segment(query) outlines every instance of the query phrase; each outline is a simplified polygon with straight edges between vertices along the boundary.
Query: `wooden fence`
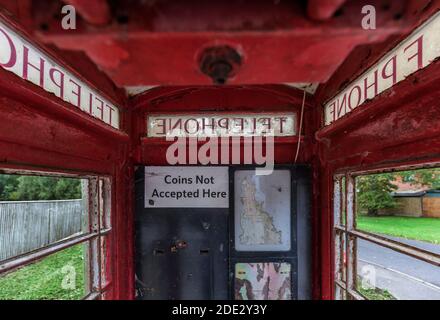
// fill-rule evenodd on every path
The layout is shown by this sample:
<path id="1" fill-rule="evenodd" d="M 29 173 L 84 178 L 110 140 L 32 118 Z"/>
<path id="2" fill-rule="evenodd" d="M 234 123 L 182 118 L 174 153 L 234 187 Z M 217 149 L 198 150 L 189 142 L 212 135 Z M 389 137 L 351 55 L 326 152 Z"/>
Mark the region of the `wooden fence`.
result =
<path id="1" fill-rule="evenodd" d="M 0 202 L 0 261 L 34 250 L 68 237 L 80 232 L 85 221 L 85 213 L 82 200 L 57 200 L 53 201 L 28 201 Z"/>

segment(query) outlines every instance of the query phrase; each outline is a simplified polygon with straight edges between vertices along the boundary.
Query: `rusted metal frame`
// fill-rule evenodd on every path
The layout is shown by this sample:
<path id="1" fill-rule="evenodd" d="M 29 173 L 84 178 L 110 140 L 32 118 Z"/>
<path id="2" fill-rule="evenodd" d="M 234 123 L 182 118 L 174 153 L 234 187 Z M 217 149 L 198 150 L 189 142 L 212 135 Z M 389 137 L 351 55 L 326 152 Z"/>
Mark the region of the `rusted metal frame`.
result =
<path id="1" fill-rule="evenodd" d="M 346 290 L 346 284 L 343 282 L 337 279 L 335 279 L 335 284 L 341 288 L 342 289 Z"/>
<path id="2" fill-rule="evenodd" d="M 334 253 L 333 257 L 334 273 L 333 278 L 334 276 L 334 283 L 335 285 L 333 289 L 333 293 L 337 301 L 342 299 L 338 293 L 337 283 L 344 283 L 344 288 L 340 288 L 345 290 L 345 285 L 343 277 L 343 267 L 344 269 L 343 260 L 343 254 L 341 238 L 346 234 L 341 232 L 334 228 Z"/>
<path id="3" fill-rule="evenodd" d="M 100 181 L 102 181 L 102 188 L 101 193 L 103 200 L 103 207 L 102 211 L 104 220 L 101 224 L 100 232 L 102 233 L 107 230 L 111 230 L 111 179 L 104 177 L 100 177 Z"/>
<path id="4" fill-rule="evenodd" d="M 99 232 L 99 235 L 104 236 L 109 235 L 111 233 L 112 229 L 110 228 L 106 229 L 105 229 Z"/>
<path id="5" fill-rule="evenodd" d="M 29 166 L 6 163 L 2 163 L 0 169 L 0 174 L 18 175 L 33 176 L 53 177 L 60 178 L 70 178 L 85 179 L 89 179 L 97 176 L 90 173 L 83 174 L 66 172 L 62 172 L 59 170 L 51 170 L 51 168 L 46 168 L 35 167 L 35 169 L 29 169 Z"/>
<path id="6" fill-rule="evenodd" d="M 354 230 L 356 226 L 355 221 L 355 183 L 354 178 L 347 174 L 345 178 L 346 184 L 345 195 L 346 193 L 345 199 L 346 217 L 345 226 L 346 242 L 345 240 L 346 250 L 346 258 L 347 268 L 346 273 L 347 291 L 356 290 L 357 276 L 357 257 L 356 238 L 352 236 L 350 232 Z"/>
<path id="7" fill-rule="evenodd" d="M 412 257 L 429 263 L 440 267 L 440 255 L 435 253 L 392 240 L 393 239 L 386 238 L 379 235 L 363 231 L 356 230 L 352 230 L 347 233 L 353 236 L 373 243 Z M 335 226 L 335 229 L 342 232 L 346 232 L 344 228 Z"/>
<path id="8" fill-rule="evenodd" d="M 97 196 L 98 212 L 98 223 L 100 236 L 97 239 L 97 252 L 99 275 L 99 283 L 98 281 L 99 287 L 99 291 L 101 294 L 103 285 L 102 282 L 103 273 L 102 250 L 102 237 L 101 230 L 103 229 L 104 207 L 104 202 L 105 200 L 103 196 L 103 187 L 104 181 L 100 178 L 98 179 L 97 180 L 97 188 L 98 192 Z"/>
<path id="9" fill-rule="evenodd" d="M 100 236 L 96 239 L 98 248 L 97 249 L 98 265 L 99 273 L 98 271 L 99 277 L 99 291 L 101 294 L 102 290 L 102 274 L 103 270 L 102 265 L 102 237 L 101 233 L 103 221 L 103 217 L 104 213 L 103 214 L 104 206 L 104 199 L 102 194 L 103 190 L 101 182 L 102 182 L 102 179 L 98 178 L 97 181 L 97 188 L 98 192 L 97 196 L 98 212 L 98 222 L 99 232 Z"/>
<path id="10" fill-rule="evenodd" d="M 334 221 L 334 250 L 335 248 L 334 263 L 336 272 L 335 277 L 335 284 L 345 284 L 341 288 L 344 292 L 344 296 L 347 297 L 348 293 L 346 284 L 347 282 L 347 269 L 344 263 L 344 251 L 347 264 L 350 260 L 351 261 L 347 254 L 349 252 L 348 247 L 349 243 L 347 229 L 347 218 L 346 201 L 347 197 L 345 193 L 346 191 L 346 176 L 343 174 L 334 175 L 333 205 Z M 344 297 L 336 297 L 340 299 Z"/>
<path id="11" fill-rule="evenodd" d="M 368 300 L 365 297 L 358 292 L 352 289 L 347 289 L 347 292 L 349 296 L 355 300 Z"/>
<path id="12" fill-rule="evenodd" d="M 347 207 L 354 208 L 354 199 L 349 198 L 347 184 L 348 179 L 346 174 L 338 174 L 334 176 L 333 204 L 334 220 L 334 245 L 335 251 L 334 264 L 337 271 L 335 284 L 337 285 L 343 283 L 344 285 L 339 287 L 344 291 L 344 296 L 348 298 L 350 286 L 354 287 L 356 283 L 357 272 L 356 245 L 356 239 L 350 239 L 348 231 L 355 228 L 355 221 L 349 218 Z M 344 251 L 345 253 L 345 261 L 347 266 L 344 265 Z M 350 196 L 355 196 L 352 191 Z M 354 191 L 354 184 L 351 189 Z M 351 294 L 351 296 L 357 296 Z"/>
<path id="13" fill-rule="evenodd" d="M 87 230 L 91 233 L 90 226 L 90 214 L 89 203 L 90 195 L 89 193 L 90 179 L 82 180 L 81 182 L 82 204 L 83 208 L 87 208 L 87 219 L 84 220 L 83 230 Z M 86 267 L 84 271 L 85 272 L 84 277 L 84 285 L 87 294 L 90 294 L 90 287 L 91 289 L 90 280 L 90 268 Z M 87 242 L 87 246 L 84 251 L 84 263 L 87 267 L 90 263 L 90 242 Z"/>
<path id="14" fill-rule="evenodd" d="M 99 300 L 101 298 L 101 294 L 97 292 L 92 292 L 90 293 L 83 298 L 83 300 Z"/>
<path id="15" fill-rule="evenodd" d="M 106 228 L 104 221 L 109 221 L 111 218 L 106 216 L 111 213 L 111 200 L 110 179 L 101 177 L 97 177 L 90 180 L 89 194 L 92 198 L 89 202 L 90 212 L 90 226 L 94 232 L 98 233 L 99 236 L 90 241 L 89 254 L 91 258 L 90 261 L 90 277 L 91 283 L 90 288 L 90 292 L 97 292 L 101 295 L 104 290 L 108 290 L 111 285 L 110 281 L 104 288 L 103 281 L 103 272 L 106 272 L 106 266 L 103 265 L 102 248 L 103 243 L 102 238 L 108 236 L 111 232 L 111 227 Z"/>
<path id="16" fill-rule="evenodd" d="M 333 185 L 333 240 L 334 253 L 333 255 L 334 275 L 335 282 L 338 281 L 343 281 L 342 276 L 342 270 L 344 267 L 342 261 L 343 253 L 341 239 L 342 236 L 345 236 L 345 233 L 340 230 L 335 228 L 341 226 L 341 190 L 342 176 L 334 176 Z M 338 297 L 336 287 L 335 288 L 334 293 L 337 299 L 341 299 Z"/>
<path id="17" fill-rule="evenodd" d="M 333 193 L 333 216 L 334 226 L 338 226 L 342 225 L 342 220 L 341 213 L 342 205 L 341 201 L 342 201 L 341 197 L 342 189 L 342 176 L 334 176 Z"/>
<path id="18" fill-rule="evenodd" d="M 366 232 L 362 232 L 355 230 L 353 230 L 348 233 L 353 236 L 376 244 L 398 252 L 426 262 L 436 266 L 440 266 L 440 255 L 435 253 L 423 250 L 412 246 L 389 239 L 375 234 L 371 234 Z"/>
<path id="19" fill-rule="evenodd" d="M 346 284 L 338 280 L 335 280 L 335 299 L 338 300 L 346 300 L 347 293 Z"/>
<path id="20" fill-rule="evenodd" d="M 384 173 L 391 173 L 404 171 L 408 171 L 424 169 L 433 168 L 440 168 L 440 162 L 436 161 L 432 161 L 430 162 L 419 163 L 413 164 L 404 164 L 392 166 L 388 165 L 382 165 L 382 166 L 370 169 L 355 171 L 351 171 L 350 174 L 351 176 L 355 177 L 363 175 L 379 174 Z"/>
<path id="21" fill-rule="evenodd" d="M 89 289 L 90 293 L 95 292 L 100 292 L 101 285 L 100 283 L 101 279 L 100 274 L 100 239 L 100 224 L 99 220 L 100 216 L 99 205 L 99 178 L 91 178 L 89 181 L 89 221 L 90 231 L 99 235 L 90 241 L 89 250 L 89 260 L 90 280 L 90 284 Z"/>
<path id="22" fill-rule="evenodd" d="M 365 297 L 356 291 L 351 289 L 347 288 L 346 284 L 338 280 L 335 280 L 336 287 L 338 287 L 344 295 L 339 297 L 337 297 L 337 299 L 342 300 L 346 300 L 350 297 L 356 300 L 367 300 Z"/>
<path id="23" fill-rule="evenodd" d="M 101 293 L 108 289 L 109 285 L 112 281 L 111 272 L 107 267 L 113 263 L 111 255 L 109 253 L 111 241 L 111 232 L 112 228 L 111 219 L 112 198 L 111 193 L 112 190 L 111 185 L 111 179 L 103 177 L 104 178 L 99 178 L 100 184 L 99 182 L 100 208 L 100 253 L 100 267 L 101 289 Z M 105 241 L 106 244 L 105 249 L 103 246 Z"/>
<path id="24" fill-rule="evenodd" d="M 95 238 L 100 235 L 97 233 L 89 233 L 89 234 L 77 236 L 67 240 L 61 241 L 38 250 L 30 253 L 26 254 L 4 261 L 0 266 L 0 274 L 4 273 L 13 269 L 30 263 L 43 258 L 67 248 L 86 242 Z"/>

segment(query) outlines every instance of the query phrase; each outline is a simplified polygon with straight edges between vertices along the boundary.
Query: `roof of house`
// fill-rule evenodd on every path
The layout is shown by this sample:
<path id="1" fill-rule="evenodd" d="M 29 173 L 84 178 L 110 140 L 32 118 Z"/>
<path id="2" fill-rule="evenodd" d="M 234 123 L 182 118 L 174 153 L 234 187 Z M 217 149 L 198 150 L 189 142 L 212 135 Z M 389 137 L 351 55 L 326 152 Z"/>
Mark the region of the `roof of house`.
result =
<path id="1" fill-rule="evenodd" d="M 426 191 L 420 190 L 415 190 L 415 191 L 393 192 L 390 194 L 394 197 L 420 197 L 425 195 L 426 193 Z"/>

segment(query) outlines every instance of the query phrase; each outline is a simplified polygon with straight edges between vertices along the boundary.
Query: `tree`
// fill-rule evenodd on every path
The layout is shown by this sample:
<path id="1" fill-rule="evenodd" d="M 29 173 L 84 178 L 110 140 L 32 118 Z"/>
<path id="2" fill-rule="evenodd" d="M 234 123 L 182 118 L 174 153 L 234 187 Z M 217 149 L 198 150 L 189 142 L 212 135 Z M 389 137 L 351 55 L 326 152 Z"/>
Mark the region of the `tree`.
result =
<path id="1" fill-rule="evenodd" d="M 81 183 L 79 179 L 60 178 L 52 177 L 30 176 L 6 175 L 0 175 L 0 201 L 45 200 L 81 199 Z"/>
<path id="2" fill-rule="evenodd" d="M 366 209 L 369 216 L 377 216 L 379 209 L 390 208 L 395 207 L 396 203 L 394 198 L 390 194 L 398 188 L 392 183 L 395 179 L 394 174 L 385 173 L 383 174 L 377 174 L 365 176 L 360 176 L 357 180 L 357 203 L 360 208 Z"/>
<path id="3" fill-rule="evenodd" d="M 80 199 L 81 197 L 81 181 L 78 179 L 65 179 L 61 178 L 63 179 L 58 179 L 57 183 L 55 187 L 55 198 L 58 199 Z"/>
<path id="4" fill-rule="evenodd" d="M 52 178 L 32 176 L 21 176 L 18 178 L 19 182 L 17 189 L 18 200 L 54 200 L 54 190 L 56 183 L 56 178 Z"/>
<path id="5" fill-rule="evenodd" d="M 398 174 L 405 180 L 410 182 L 410 183 L 415 185 L 419 184 L 427 187 L 431 189 L 440 189 L 440 169 L 434 168 L 430 168 L 428 169 L 424 169 L 408 171 L 399 172 Z"/>
<path id="6" fill-rule="evenodd" d="M 18 177 L 20 176 L 12 175 L 0 175 L 0 201 L 17 200 L 16 190 L 18 186 Z"/>

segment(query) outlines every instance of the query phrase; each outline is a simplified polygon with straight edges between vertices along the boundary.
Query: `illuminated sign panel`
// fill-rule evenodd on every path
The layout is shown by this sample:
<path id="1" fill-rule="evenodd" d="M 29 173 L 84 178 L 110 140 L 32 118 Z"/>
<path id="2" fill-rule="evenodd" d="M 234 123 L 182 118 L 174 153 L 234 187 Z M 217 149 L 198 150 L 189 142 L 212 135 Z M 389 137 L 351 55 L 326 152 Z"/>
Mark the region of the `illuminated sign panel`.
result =
<path id="1" fill-rule="evenodd" d="M 325 124 L 326 126 L 331 124 L 360 106 L 366 101 L 375 97 L 379 94 L 403 80 L 408 76 L 417 71 L 424 68 L 433 62 L 436 58 L 440 57 L 440 39 L 439 35 L 440 25 L 440 13 L 438 13 L 417 29 L 407 38 L 382 58 L 372 67 L 353 82 L 348 85 L 345 89 L 325 104 L 324 111 Z"/>
<path id="2" fill-rule="evenodd" d="M 296 135 L 296 115 L 293 113 L 260 113 L 256 114 L 230 114 L 208 115 L 193 114 L 179 115 L 152 115 L 148 116 L 148 137 L 226 137 L 259 136 L 292 136 Z"/>
<path id="3" fill-rule="evenodd" d="M 0 21 L 0 67 L 15 74 L 20 77 L 37 85 L 60 98 L 92 116 L 115 128 L 119 129 L 119 109 L 114 105 L 100 95 L 93 89 L 57 63 L 41 50 L 37 48 Z"/>

